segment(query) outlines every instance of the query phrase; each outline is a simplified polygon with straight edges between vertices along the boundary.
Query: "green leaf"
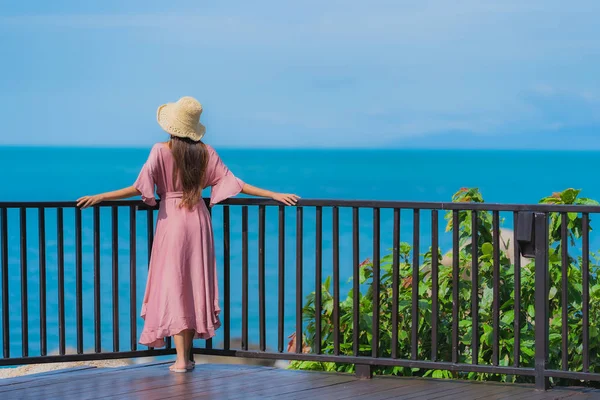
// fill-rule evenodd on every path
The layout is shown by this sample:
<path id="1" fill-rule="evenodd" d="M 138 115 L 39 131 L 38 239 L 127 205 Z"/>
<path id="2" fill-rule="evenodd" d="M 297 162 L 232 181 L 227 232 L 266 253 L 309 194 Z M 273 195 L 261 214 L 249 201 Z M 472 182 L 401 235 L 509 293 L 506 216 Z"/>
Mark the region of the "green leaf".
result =
<path id="1" fill-rule="evenodd" d="M 491 256 L 493 253 L 494 248 L 492 244 L 488 242 L 487 242 L 483 244 L 481 248 L 482 253 L 485 255 Z"/>
<path id="2" fill-rule="evenodd" d="M 567 214 L 569 219 L 569 220 L 574 221 L 576 221 L 578 217 L 578 214 L 576 213 L 569 213 Z"/>
<path id="3" fill-rule="evenodd" d="M 578 190 L 570 188 L 561 193 L 560 195 L 561 199 L 564 203 L 565 204 L 573 204 L 573 203 L 581 191 L 582 190 Z"/>
<path id="4" fill-rule="evenodd" d="M 462 320 L 460 321 L 459 322 L 459 327 L 464 328 L 466 327 L 467 328 L 471 327 L 472 323 L 471 320 Z"/>
<path id="5" fill-rule="evenodd" d="M 509 310 L 503 315 L 501 319 L 502 321 L 503 322 L 507 324 L 512 324 L 514 320 L 514 310 Z"/>
<path id="6" fill-rule="evenodd" d="M 535 309 L 534 305 L 530 304 L 528 307 L 527 312 L 530 317 L 535 318 Z"/>

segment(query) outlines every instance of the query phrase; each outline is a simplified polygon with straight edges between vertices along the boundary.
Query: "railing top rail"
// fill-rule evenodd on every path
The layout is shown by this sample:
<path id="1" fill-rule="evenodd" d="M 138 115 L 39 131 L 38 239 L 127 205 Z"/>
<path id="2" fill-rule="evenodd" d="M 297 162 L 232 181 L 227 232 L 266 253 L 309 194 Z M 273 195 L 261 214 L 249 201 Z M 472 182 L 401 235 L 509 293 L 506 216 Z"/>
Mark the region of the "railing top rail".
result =
<path id="1" fill-rule="evenodd" d="M 508 211 L 559 212 L 596 213 L 600 213 L 600 206 L 580 205 L 520 204 L 477 203 L 429 202 L 397 201 L 367 200 L 316 199 L 300 199 L 297 205 L 307 207 L 315 206 L 330 207 L 386 208 L 436 210 L 455 210 Z M 71 208 L 76 207 L 76 202 L 72 201 L 19 201 L 0 202 L 0 208 Z M 248 198 L 240 197 L 226 200 L 219 205 L 277 206 L 282 205 L 274 200 L 256 198 Z M 100 203 L 100 207 L 121 206 L 137 206 L 141 209 L 153 209 L 139 200 L 123 200 Z M 204 201 L 208 204 L 209 199 L 205 197 Z"/>

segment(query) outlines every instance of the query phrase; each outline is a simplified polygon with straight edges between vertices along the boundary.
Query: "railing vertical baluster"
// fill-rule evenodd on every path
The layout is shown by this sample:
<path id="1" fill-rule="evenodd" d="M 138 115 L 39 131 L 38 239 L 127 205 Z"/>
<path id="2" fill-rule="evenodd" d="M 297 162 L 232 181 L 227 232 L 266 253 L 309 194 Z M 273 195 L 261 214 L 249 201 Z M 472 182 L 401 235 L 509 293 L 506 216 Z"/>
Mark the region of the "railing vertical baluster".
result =
<path id="1" fill-rule="evenodd" d="M 284 324 L 285 286 L 285 206 L 279 206 L 278 212 L 279 216 L 278 225 L 279 223 L 278 252 L 279 250 L 278 257 L 278 350 L 280 353 L 284 351 Z"/>
<path id="2" fill-rule="evenodd" d="M 119 349 L 119 295 L 118 282 L 118 208 L 115 206 L 111 206 L 111 215 L 112 219 L 111 223 L 112 233 L 112 298 L 113 320 L 113 351 L 118 353 Z"/>
<path id="3" fill-rule="evenodd" d="M 130 320 L 130 346 L 132 351 L 137 350 L 137 307 L 136 300 L 137 296 L 136 279 L 137 253 L 137 225 L 136 218 L 137 206 L 131 206 L 129 210 L 129 221 L 130 243 Z"/>
<path id="4" fill-rule="evenodd" d="M 332 212 L 332 232 L 333 236 L 332 240 L 333 248 L 332 250 L 333 254 L 333 313 L 334 335 L 334 355 L 339 355 L 340 351 L 340 313 L 339 309 L 340 299 L 340 288 L 339 265 L 339 207 L 333 207 Z"/>
<path id="5" fill-rule="evenodd" d="M 471 231 L 472 235 L 471 244 L 471 255 L 472 259 L 471 272 L 471 304 L 472 326 L 472 334 L 471 338 L 472 344 L 472 364 L 478 364 L 479 350 L 479 317 L 478 313 L 479 299 L 479 274 L 478 268 L 479 264 L 478 241 L 478 212 L 474 210 L 471 213 Z"/>
<path id="6" fill-rule="evenodd" d="M 438 210 L 432 210 L 431 218 L 432 226 L 432 267 L 431 271 L 432 277 L 432 334 L 431 358 L 433 362 L 437 360 L 438 344 L 438 322 L 439 306 L 438 301 L 439 287 L 438 283 L 439 277 L 438 268 L 439 270 L 439 251 L 438 244 L 439 246 L 438 233 Z"/>
<path id="7" fill-rule="evenodd" d="M 230 217 L 229 206 L 223 206 L 223 239 L 224 261 L 223 265 L 224 271 L 224 350 L 230 350 L 230 340 L 231 310 L 231 292 L 230 288 L 231 284 L 230 253 Z"/>
<path id="8" fill-rule="evenodd" d="M 493 320 L 493 345 L 492 364 L 495 366 L 499 365 L 500 349 L 499 351 L 500 325 L 500 246 L 500 220 L 498 211 L 494 211 L 493 214 L 493 294 L 492 316 Z"/>
<path id="9" fill-rule="evenodd" d="M 243 205 L 242 210 L 242 350 L 248 350 L 248 207 Z"/>
<path id="10" fill-rule="evenodd" d="M 398 333 L 399 293 L 399 262 L 400 240 L 400 210 L 396 207 L 393 211 L 393 253 L 392 276 L 392 341 L 391 358 L 398 358 Z"/>
<path id="11" fill-rule="evenodd" d="M 93 208 L 94 244 L 94 319 L 95 353 L 101 353 L 101 320 L 100 275 L 100 210 L 98 206 Z"/>
<path id="12" fill-rule="evenodd" d="M 26 222 L 26 208 L 22 207 L 20 209 L 20 247 L 21 277 L 21 322 L 22 344 L 22 357 L 28 357 L 28 352 L 29 348 L 28 341 L 29 337 L 28 332 L 28 300 L 27 296 L 28 292 L 27 287 L 28 287 L 27 272 L 27 245 Z"/>
<path id="13" fill-rule="evenodd" d="M 452 276 L 452 283 L 453 281 L 452 292 L 452 360 L 453 363 L 458 363 L 459 341 L 459 325 L 458 316 L 460 280 L 459 273 L 459 210 L 453 210 L 452 215 Z"/>
<path id="14" fill-rule="evenodd" d="M 259 236 L 258 241 L 259 245 L 258 254 L 258 275 L 259 297 L 259 334 L 260 351 L 266 351 L 266 327 L 265 288 L 265 206 L 259 206 Z"/>
<path id="15" fill-rule="evenodd" d="M 521 255 L 519 243 L 517 239 L 518 213 L 516 210 L 513 214 L 513 226 L 515 227 L 513 234 L 514 274 L 514 329 L 513 327 L 514 342 L 513 367 L 519 367 L 520 363 L 520 336 L 521 326 L 520 322 L 521 306 Z"/>
<path id="16" fill-rule="evenodd" d="M 359 208 L 354 206 L 352 210 L 353 220 L 353 228 L 352 232 L 353 240 L 353 297 L 353 352 L 354 356 L 359 356 L 359 325 L 360 311 L 359 304 L 360 299 L 359 272 L 360 267 L 359 252 L 359 247 L 360 243 L 359 238 Z"/>
<path id="17" fill-rule="evenodd" d="M 82 258 L 82 213 L 81 208 L 77 207 L 75 209 L 75 260 L 76 282 L 76 319 L 77 341 L 77 354 L 83 354 L 84 350 L 83 339 L 83 288 L 82 284 L 83 280 L 82 275 L 83 275 Z"/>
<path id="18" fill-rule="evenodd" d="M 3 358 L 10 358 L 10 336 L 9 299 L 8 264 L 8 222 L 7 209 L 5 208 L 0 209 L 1 223 L 0 231 L 1 235 L 1 248 L 2 256 L 1 260 L 2 276 L 2 316 L 3 338 Z"/>
<path id="19" fill-rule="evenodd" d="M 65 296 L 64 291 L 65 287 L 64 254 L 64 223 L 63 208 L 57 208 L 57 239 L 58 283 L 58 303 L 59 337 L 59 354 L 63 356 L 66 352 L 65 333 Z"/>
<path id="20" fill-rule="evenodd" d="M 379 319 L 380 299 L 380 208 L 373 208 L 373 278 L 372 289 L 373 293 L 372 318 L 372 357 L 379 357 L 379 325 L 380 317 Z"/>
<path id="21" fill-rule="evenodd" d="M 537 390 L 545 390 L 549 388 L 549 380 L 546 376 L 546 368 L 548 360 L 549 327 L 548 310 L 549 301 L 548 300 L 548 246 L 549 248 L 548 215 L 541 213 L 536 213 L 534 218 L 535 224 L 535 288 L 535 316 L 534 320 L 535 326 L 535 385 Z"/>
<path id="22" fill-rule="evenodd" d="M 322 207 L 318 206 L 316 208 L 316 248 L 315 271 L 315 354 L 321 354 L 322 339 L 321 336 L 322 326 L 321 322 L 322 310 Z"/>
<path id="23" fill-rule="evenodd" d="M 303 214 L 303 207 L 297 207 L 296 236 L 296 350 L 295 348 L 296 353 L 302 353 L 303 338 L 302 329 L 303 325 L 302 316 L 302 303 L 303 297 L 302 293 L 303 287 Z"/>
<path id="24" fill-rule="evenodd" d="M 45 209 L 42 207 L 38 207 L 38 235 L 39 239 L 38 243 L 39 247 L 39 285 L 40 307 L 40 356 L 47 356 L 47 322 L 46 315 L 47 311 L 46 282 L 46 250 L 45 227 Z"/>
<path id="25" fill-rule="evenodd" d="M 582 216 L 582 230 L 583 234 L 582 241 L 582 326 L 582 336 L 583 346 L 582 350 L 583 354 L 583 372 L 589 372 L 589 290 L 589 214 L 585 213 Z"/>
<path id="26" fill-rule="evenodd" d="M 419 275 L 420 253 L 420 210 L 416 208 L 413 212 L 413 254 L 412 277 L 412 291 L 411 332 L 411 358 L 416 361 L 418 354 L 418 332 L 419 310 L 418 304 L 419 296 L 419 281 L 420 283 Z"/>
<path id="27" fill-rule="evenodd" d="M 561 241 L 560 245 L 561 249 L 561 274 L 562 290 L 561 294 L 562 326 L 562 351 L 561 364 L 563 372 L 568 370 L 569 345 L 568 334 L 568 270 L 569 266 L 568 241 L 568 217 L 567 213 L 561 213 Z"/>

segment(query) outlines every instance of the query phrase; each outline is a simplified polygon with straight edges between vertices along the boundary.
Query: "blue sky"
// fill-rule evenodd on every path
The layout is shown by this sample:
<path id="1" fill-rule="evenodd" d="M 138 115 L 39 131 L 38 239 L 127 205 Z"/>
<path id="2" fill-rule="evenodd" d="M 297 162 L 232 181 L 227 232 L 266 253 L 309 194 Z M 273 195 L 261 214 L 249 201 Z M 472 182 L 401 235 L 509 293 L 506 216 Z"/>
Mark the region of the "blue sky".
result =
<path id="1" fill-rule="evenodd" d="M 0 46 L 2 53 L 0 88 L 1 144 L 60 145 L 146 146 L 165 137 L 155 122 L 156 106 L 190 94 L 204 104 L 203 120 L 207 126 L 207 142 L 226 147 L 418 147 L 600 149 L 600 1 L 594 0 L 571 2 L 550 0 L 364 1 L 199 1 L 107 0 L 90 2 L 78 0 L 26 1 L 0 0 Z"/>

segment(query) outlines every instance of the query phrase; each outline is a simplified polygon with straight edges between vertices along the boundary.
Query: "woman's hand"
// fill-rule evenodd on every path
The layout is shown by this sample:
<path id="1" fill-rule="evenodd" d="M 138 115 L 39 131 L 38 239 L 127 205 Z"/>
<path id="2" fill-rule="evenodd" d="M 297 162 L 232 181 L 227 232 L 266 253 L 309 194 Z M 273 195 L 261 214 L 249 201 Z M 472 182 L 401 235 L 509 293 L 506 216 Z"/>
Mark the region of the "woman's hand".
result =
<path id="1" fill-rule="evenodd" d="M 104 199 L 103 195 L 99 194 L 99 195 L 88 196 L 84 196 L 78 199 L 77 202 L 77 207 L 79 207 L 83 209 L 86 208 L 93 206 L 103 201 L 104 201 Z"/>
<path id="2" fill-rule="evenodd" d="M 272 199 L 287 205 L 291 206 L 295 205 L 300 198 L 300 197 L 294 194 L 274 193 L 271 197 Z"/>

